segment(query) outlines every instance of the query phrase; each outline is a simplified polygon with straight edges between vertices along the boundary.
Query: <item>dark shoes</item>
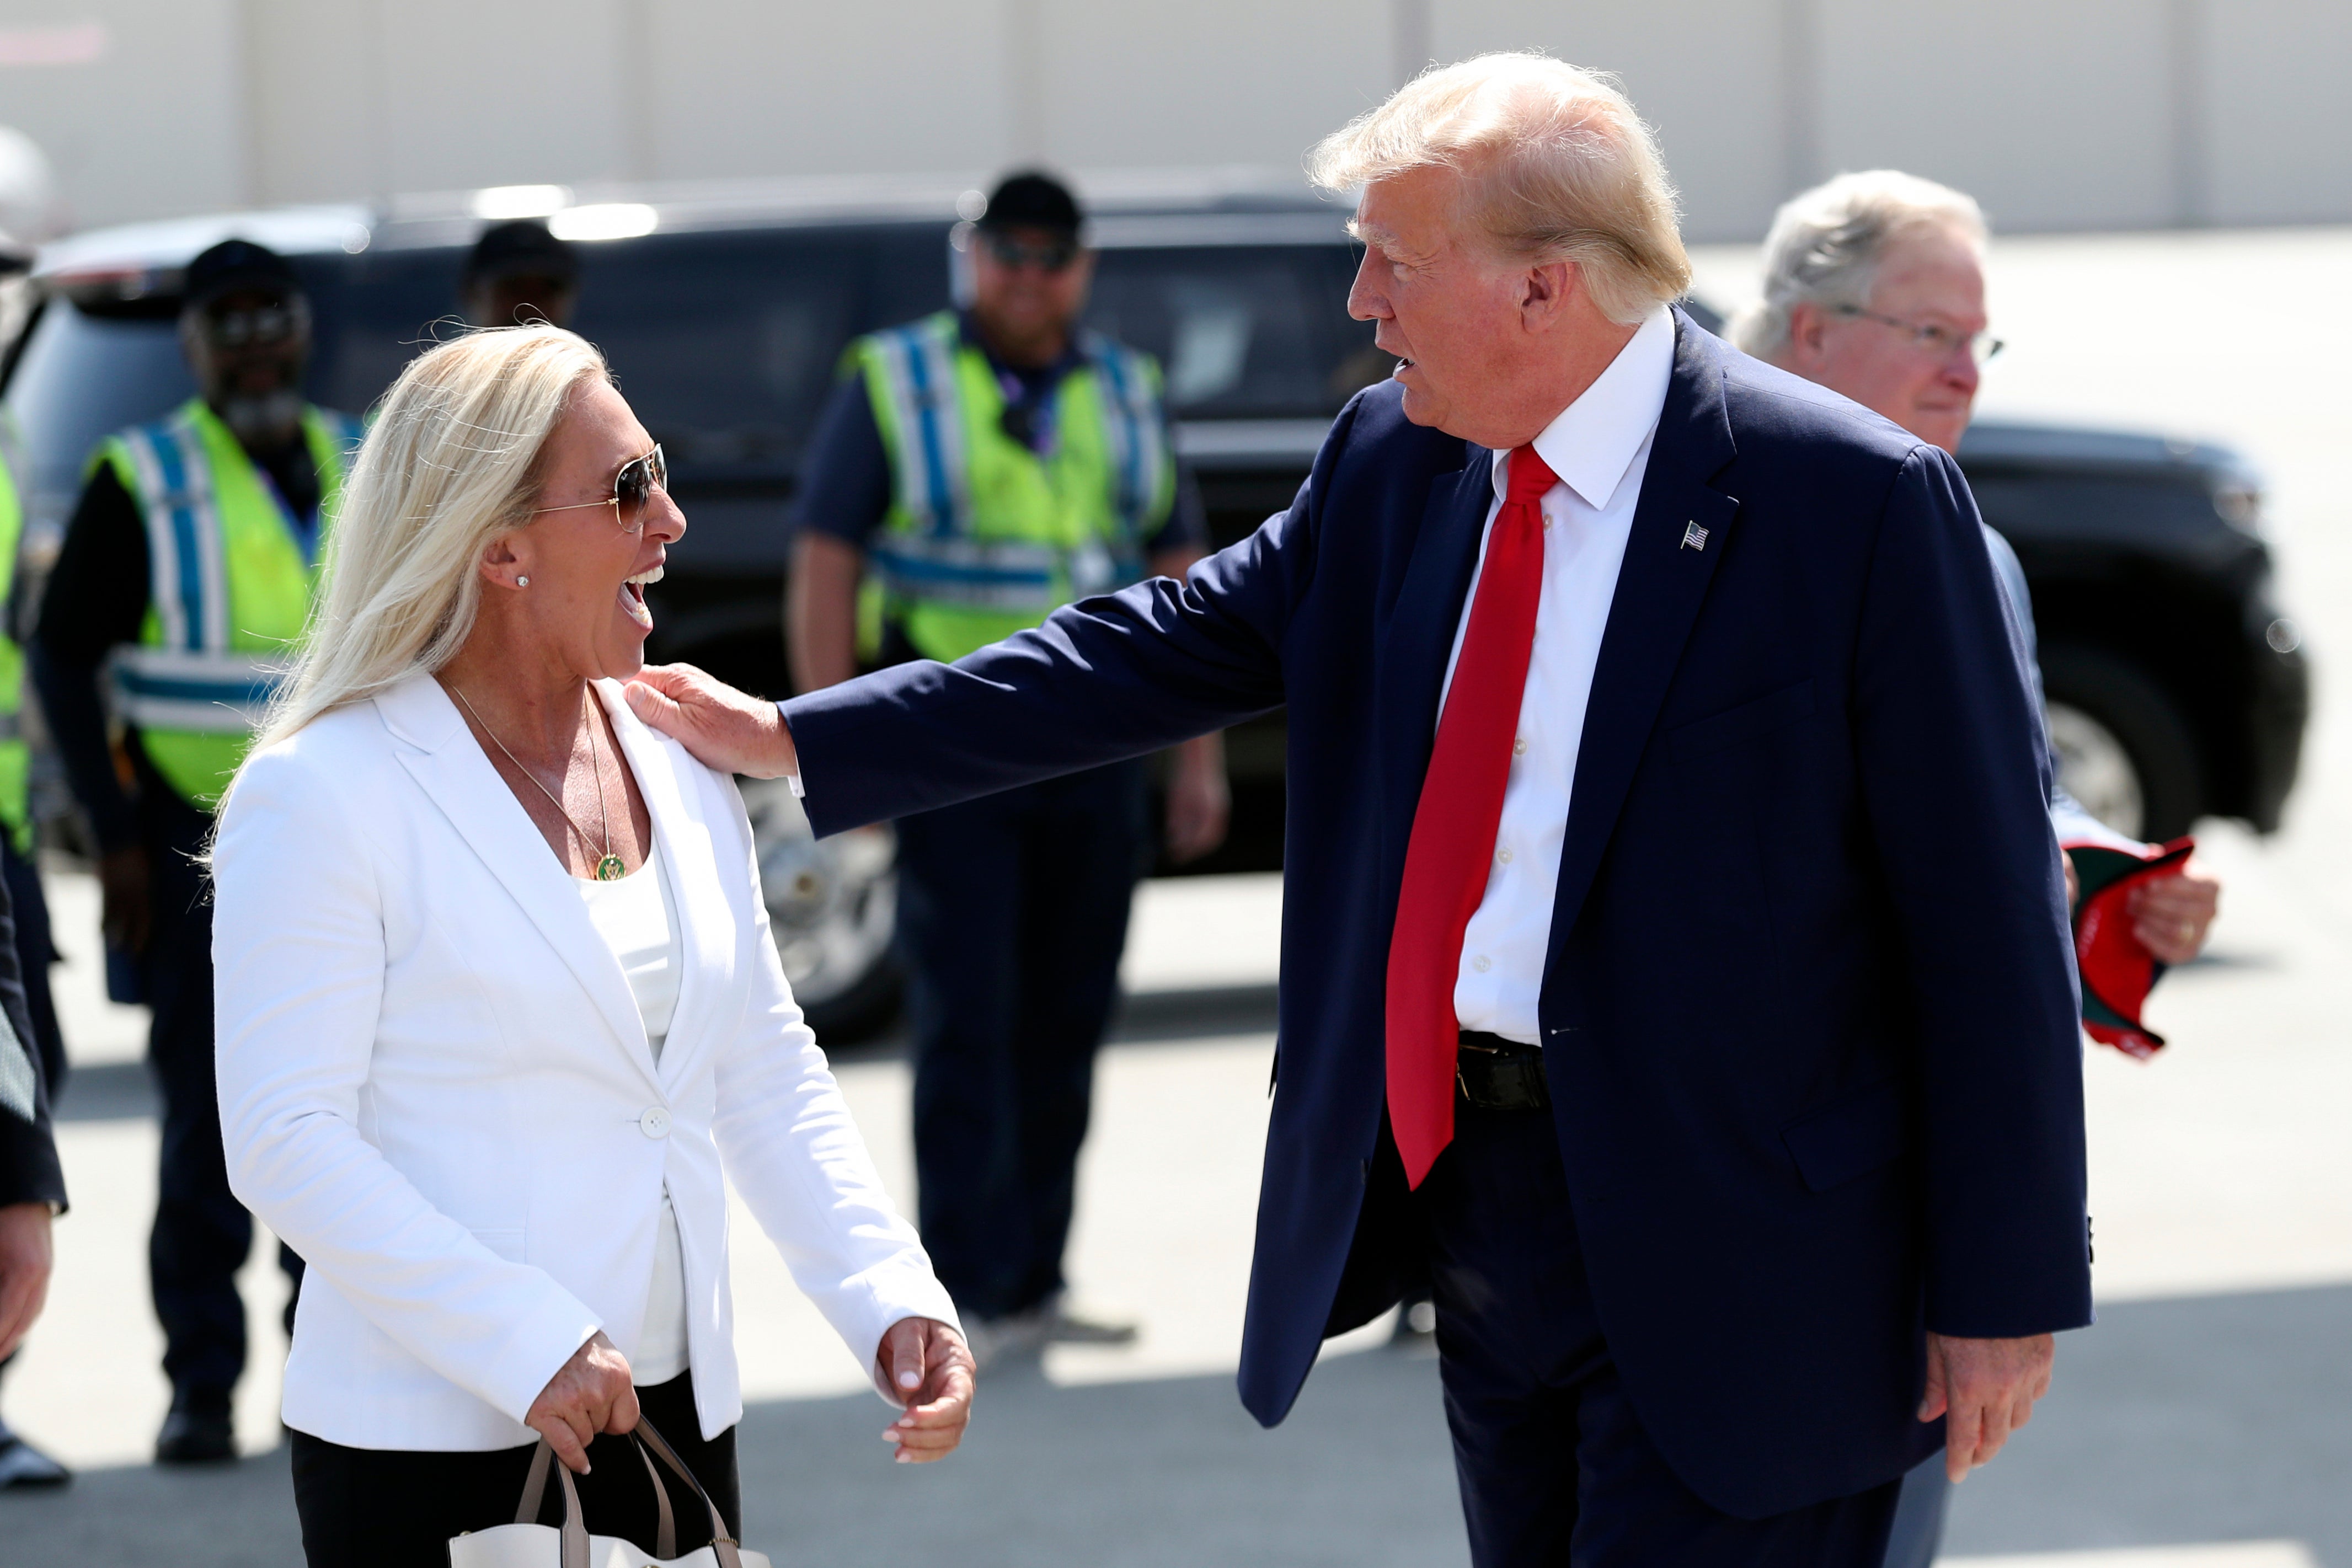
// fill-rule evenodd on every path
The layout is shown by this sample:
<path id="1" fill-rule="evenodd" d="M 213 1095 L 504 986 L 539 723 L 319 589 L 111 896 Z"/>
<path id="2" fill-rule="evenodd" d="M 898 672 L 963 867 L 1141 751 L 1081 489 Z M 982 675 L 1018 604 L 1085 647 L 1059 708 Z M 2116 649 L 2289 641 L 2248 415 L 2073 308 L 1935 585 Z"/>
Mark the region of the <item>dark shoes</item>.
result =
<path id="1" fill-rule="evenodd" d="M 1134 1343 L 1139 1336 L 1139 1325 L 1135 1322 L 1080 1315 L 1068 1311 L 1064 1298 L 1058 1297 L 1047 1303 L 1045 1336 L 1048 1343 L 1124 1346 Z"/>
<path id="2" fill-rule="evenodd" d="M 18 1437 L 0 1427 L 0 1489 L 52 1487 L 64 1485 L 72 1478 L 67 1469 Z"/>
<path id="3" fill-rule="evenodd" d="M 218 1464 L 236 1459 L 232 1416 L 227 1397 L 197 1396 L 183 1391 L 175 1394 L 173 1404 L 157 1438 L 155 1453 L 157 1464 L 179 1466 Z"/>

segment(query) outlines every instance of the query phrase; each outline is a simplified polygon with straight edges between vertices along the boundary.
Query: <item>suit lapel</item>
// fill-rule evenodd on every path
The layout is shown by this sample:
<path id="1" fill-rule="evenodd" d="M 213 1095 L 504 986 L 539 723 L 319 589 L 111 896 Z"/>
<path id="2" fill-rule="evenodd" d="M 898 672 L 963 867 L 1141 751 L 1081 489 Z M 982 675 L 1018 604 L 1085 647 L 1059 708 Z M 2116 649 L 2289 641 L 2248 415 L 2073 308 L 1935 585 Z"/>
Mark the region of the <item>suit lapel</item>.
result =
<path id="1" fill-rule="evenodd" d="M 421 675 L 376 698 L 390 728 L 412 744 L 396 751 L 404 766 L 572 972 L 613 1032 L 614 1039 L 656 1088 L 659 1083 L 638 1010 L 619 965 L 592 921 L 569 873 L 549 851 L 541 833 L 478 745 L 438 682 Z"/>
<path id="2" fill-rule="evenodd" d="M 647 805 L 676 906 L 680 936 L 680 990 L 658 1068 L 660 1078 L 674 1081 L 710 1033 L 705 1016 L 730 990 L 737 946 L 733 910 L 719 877 L 698 774 L 702 771 L 677 743 L 649 731 L 627 706 L 618 682 L 597 682 L 596 687 Z"/>
<path id="3" fill-rule="evenodd" d="M 1663 701 L 1718 562 L 1728 548 L 1738 501 L 1708 485 L 1734 455 L 1717 348 L 1678 311 L 1675 369 L 1645 473 L 1595 670 L 1573 782 L 1548 951 L 1556 964 L 1591 884 Z"/>
<path id="4" fill-rule="evenodd" d="M 1433 743 L 1447 660 L 1470 588 L 1487 509 L 1493 499 L 1491 452 L 1465 443 L 1468 462 L 1458 473 L 1438 475 L 1433 484 L 1398 597 L 1379 629 L 1375 658 L 1386 797 L 1400 808 L 1383 811 L 1385 864 L 1402 867 Z"/>

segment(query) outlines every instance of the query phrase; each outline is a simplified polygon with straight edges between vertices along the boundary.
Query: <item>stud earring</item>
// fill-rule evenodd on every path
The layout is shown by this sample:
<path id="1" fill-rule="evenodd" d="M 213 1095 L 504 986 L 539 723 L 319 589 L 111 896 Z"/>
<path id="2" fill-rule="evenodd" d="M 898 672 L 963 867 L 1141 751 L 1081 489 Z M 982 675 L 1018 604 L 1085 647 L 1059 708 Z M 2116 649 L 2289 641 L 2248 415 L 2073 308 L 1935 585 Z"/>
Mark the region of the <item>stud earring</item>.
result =
<path id="1" fill-rule="evenodd" d="M 517 580 L 517 587 L 521 588 L 527 588 L 530 584 L 530 580 L 528 576 L 519 576 Z"/>

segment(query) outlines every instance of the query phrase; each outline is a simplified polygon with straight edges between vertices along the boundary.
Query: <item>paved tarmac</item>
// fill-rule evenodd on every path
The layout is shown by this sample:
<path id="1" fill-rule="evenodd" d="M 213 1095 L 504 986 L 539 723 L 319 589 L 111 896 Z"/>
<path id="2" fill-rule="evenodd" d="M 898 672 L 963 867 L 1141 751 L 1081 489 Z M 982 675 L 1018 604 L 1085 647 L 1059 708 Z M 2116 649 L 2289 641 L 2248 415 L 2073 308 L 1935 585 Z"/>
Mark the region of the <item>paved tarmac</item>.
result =
<path id="1" fill-rule="evenodd" d="M 1950 1560 L 2017 1568 L 2352 1568 L 2352 1141 L 2343 1130 L 2352 1082 L 2352 825 L 2337 809 L 2352 779 L 2352 497 L 2336 471 L 2352 415 L 2352 312 L 2299 309 L 2279 323 L 2245 304 L 2278 285 L 2333 308 L 2352 283 L 2352 230 L 2020 240 L 1995 255 L 1993 314 L 2016 345 L 1988 382 L 1987 407 L 2226 437 L 2272 473 L 2270 520 L 2289 610 L 2304 623 L 2320 677 L 2304 781 L 2286 831 L 2269 841 L 2209 823 L 2205 849 L 2230 885 L 2211 957 L 2168 977 L 2151 1016 L 2175 1044 L 2147 1066 L 2096 1049 L 2086 1061 L 2101 1322 L 2062 1342 L 2056 1388 L 2032 1427 L 1956 1498 Z M 1128 979 L 1139 995 L 1103 1063 L 1072 1266 L 1081 1298 L 1146 1318 L 1144 1342 L 1129 1351 L 1057 1349 L 1040 1370 L 989 1379 L 968 1448 L 946 1465 L 913 1471 L 887 1463 L 883 1407 L 741 1215 L 736 1295 L 749 1399 L 742 1445 L 750 1539 L 788 1563 L 885 1553 L 977 1564 L 1318 1564 L 1445 1568 L 1465 1561 L 1432 1361 L 1381 1347 L 1378 1327 L 1332 1347 L 1288 1424 L 1264 1434 L 1240 1410 L 1231 1385 L 1265 1118 L 1278 883 L 1241 877 L 1151 885 L 1142 896 Z M 213 1474 L 165 1474 L 141 1462 L 165 1399 L 142 1276 L 155 1144 L 137 1012 L 104 1005 L 89 962 L 95 899 L 87 878 L 51 879 L 71 966 L 60 973 L 78 1069 L 61 1135 L 74 1193 L 51 1309 L 5 1385 L 6 1414 L 82 1469 L 63 1494 L 0 1494 L 0 1563 L 292 1564 L 299 1560 L 274 1414 L 279 1291 L 259 1244 L 248 1277 L 256 1357 L 238 1410 L 247 1460 Z M 909 1195 L 905 1067 L 888 1046 L 844 1055 L 843 1082 L 893 1190 Z M 1701 277 L 1725 298 L 1753 271 L 1752 251 L 1705 252 Z"/>

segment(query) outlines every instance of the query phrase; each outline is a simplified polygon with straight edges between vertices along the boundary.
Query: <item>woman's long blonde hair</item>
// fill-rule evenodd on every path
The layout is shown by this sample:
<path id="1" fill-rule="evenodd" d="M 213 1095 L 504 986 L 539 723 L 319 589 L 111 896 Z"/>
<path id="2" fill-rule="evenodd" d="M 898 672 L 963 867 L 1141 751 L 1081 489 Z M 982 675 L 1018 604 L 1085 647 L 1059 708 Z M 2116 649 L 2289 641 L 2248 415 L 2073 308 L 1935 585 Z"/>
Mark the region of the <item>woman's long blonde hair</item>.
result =
<path id="1" fill-rule="evenodd" d="M 446 664 L 472 632 L 480 601 L 479 559 L 495 535 L 527 523 L 538 491 L 537 459 L 578 385 L 610 374 L 596 348 L 570 331 L 541 324 L 476 331 L 434 348 L 411 361 L 386 394 L 360 452 L 325 546 L 322 590 L 290 669 L 262 720 L 255 750 L 297 733 L 313 719 Z"/>

